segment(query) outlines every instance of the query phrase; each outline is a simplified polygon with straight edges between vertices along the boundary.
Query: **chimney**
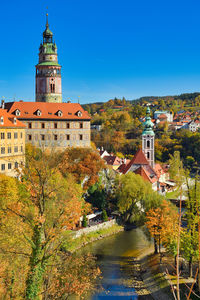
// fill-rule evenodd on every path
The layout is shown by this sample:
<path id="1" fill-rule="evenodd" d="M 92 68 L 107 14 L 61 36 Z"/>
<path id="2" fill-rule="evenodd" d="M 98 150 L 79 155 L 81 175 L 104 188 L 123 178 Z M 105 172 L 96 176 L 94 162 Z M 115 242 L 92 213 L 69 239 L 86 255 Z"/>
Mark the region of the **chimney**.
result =
<path id="1" fill-rule="evenodd" d="M 4 109 L 5 109 L 5 102 L 2 98 L 1 103 L 1 108 Z"/>

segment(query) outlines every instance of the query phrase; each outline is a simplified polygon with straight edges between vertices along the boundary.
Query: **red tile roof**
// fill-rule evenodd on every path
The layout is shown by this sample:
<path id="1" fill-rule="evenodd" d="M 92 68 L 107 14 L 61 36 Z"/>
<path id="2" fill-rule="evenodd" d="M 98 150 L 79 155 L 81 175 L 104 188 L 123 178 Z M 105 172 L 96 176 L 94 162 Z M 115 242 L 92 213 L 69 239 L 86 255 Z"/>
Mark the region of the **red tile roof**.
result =
<path id="1" fill-rule="evenodd" d="M 116 166 L 121 164 L 121 159 L 116 156 L 110 156 L 112 155 L 108 156 L 104 156 L 103 158 L 107 163 L 109 165 Z"/>
<path id="2" fill-rule="evenodd" d="M 124 171 L 127 165 L 129 164 L 130 160 L 128 160 L 127 158 L 126 163 L 127 164 L 123 163 L 118 167 L 117 171 L 120 173 L 124 173 Z"/>
<path id="3" fill-rule="evenodd" d="M 132 165 L 148 165 L 149 163 L 146 158 L 142 150 L 143 149 L 139 149 L 133 158 L 129 163 L 130 164 L 127 164 L 126 168 L 125 168 L 123 173 L 126 174 L 126 173 Z"/>
<path id="4" fill-rule="evenodd" d="M 152 176 L 151 178 L 151 173 L 146 170 L 145 167 L 141 166 L 133 173 L 140 174 L 138 175 L 142 176 L 143 179 L 150 182 L 151 183 L 153 183 L 157 181 L 157 180 L 156 176 Z"/>
<path id="5" fill-rule="evenodd" d="M 14 123 L 14 118 L 16 118 L 16 117 L 10 114 L 4 109 L 0 108 L 0 120 L 1 122 L 1 117 L 3 117 L 3 123 L 2 125 L 0 121 L 0 128 L 7 128 L 5 127 L 18 128 L 25 127 L 27 126 L 20 121 L 16 119 L 16 123 Z"/>
<path id="6" fill-rule="evenodd" d="M 87 111 L 84 111 L 80 104 L 76 103 L 56 103 L 34 102 L 26 102 L 21 101 L 17 102 L 13 102 L 5 103 L 5 107 L 8 111 L 10 113 L 15 116 L 15 111 L 18 109 L 20 112 L 20 116 L 17 116 L 17 118 L 22 119 L 61 119 L 78 120 L 83 119 L 90 120 L 90 117 Z M 41 116 L 37 116 L 37 110 L 41 110 Z M 62 111 L 62 116 L 58 116 L 58 111 Z M 78 115 L 79 110 L 80 111 L 82 115 L 78 117 Z"/>

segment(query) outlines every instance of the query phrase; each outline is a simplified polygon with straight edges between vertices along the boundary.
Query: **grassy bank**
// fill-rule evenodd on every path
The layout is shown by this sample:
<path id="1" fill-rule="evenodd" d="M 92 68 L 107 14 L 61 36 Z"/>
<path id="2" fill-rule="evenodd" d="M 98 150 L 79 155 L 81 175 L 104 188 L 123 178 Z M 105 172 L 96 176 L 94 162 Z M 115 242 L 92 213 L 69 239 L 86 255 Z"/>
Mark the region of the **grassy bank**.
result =
<path id="1" fill-rule="evenodd" d="M 81 236 L 77 238 L 73 239 L 72 235 L 68 233 L 68 236 L 66 236 L 66 241 L 63 246 L 63 247 L 66 251 L 73 252 L 90 243 L 103 238 L 117 233 L 124 230 L 123 226 L 120 226 L 116 224 L 112 226 L 104 229 L 100 229 L 96 231 L 88 233 L 89 234 L 84 234 Z"/>

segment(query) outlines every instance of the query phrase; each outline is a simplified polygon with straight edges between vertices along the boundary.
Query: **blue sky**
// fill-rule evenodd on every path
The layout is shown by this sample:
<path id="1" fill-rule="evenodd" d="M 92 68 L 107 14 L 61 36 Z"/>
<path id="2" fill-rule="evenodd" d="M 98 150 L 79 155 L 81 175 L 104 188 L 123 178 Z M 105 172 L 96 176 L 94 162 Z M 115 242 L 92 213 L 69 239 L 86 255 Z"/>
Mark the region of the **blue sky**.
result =
<path id="1" fill-rule="evenodd" d="M 162 0 L 137 0 L 60 0 L 54 1 L 50 0 L 18 1 L 12 0 L 8 1 L 1 1 L 0 22 L 0 52 L 1 58 L 0 71 L 0 97 L 4 96 L 7 101 L 23 99 L 25 101 L 35 101 L 35 66 L 38 61 L 38 50 L 45 24 L 46 7 L 48 6 L 50 28 L 53 32 L 58 48 L 59 62 L 62 66 L 62 81 L 63 99 L 76 102 L 79 95 L 81 104 L 99 101 L 105 101 L 115 97 L 131 99 L 135 99 L 141 96 L 156 95 L 170 95 L 188 92 L 200 92 L 200 24 L 199 19 L 200 1 L 188 0 Z"/>

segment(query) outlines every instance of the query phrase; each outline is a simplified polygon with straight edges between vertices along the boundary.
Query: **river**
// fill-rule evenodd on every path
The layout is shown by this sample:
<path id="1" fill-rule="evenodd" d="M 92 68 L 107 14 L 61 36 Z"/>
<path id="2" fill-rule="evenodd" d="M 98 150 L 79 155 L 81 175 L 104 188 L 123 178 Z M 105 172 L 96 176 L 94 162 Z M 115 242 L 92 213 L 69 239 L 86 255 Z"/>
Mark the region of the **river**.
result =
<path id="1" fill-rule="evenodd" d="M 138 228 L 130 231 L 124 231 L 114 235 L 95 242 L 88 245 L 81 250 L 82 253 L 91 253 L 97 257 L 97 263 L 101 269 L 102 275 L 101 283 L 104 291 L 99 291 L 89 299 L 95 300 L 99 299 L 103 299 L 107 297 L 110 299 L 121 299 L 134 300 L 138 299 L 138 297 L 133 286 L 134 286 L 134 264 L 137 264 L 137 258 L 141 253 L 145 251 L 153 245 L 149 242 L 146 238 L 142 230 Z"/>

